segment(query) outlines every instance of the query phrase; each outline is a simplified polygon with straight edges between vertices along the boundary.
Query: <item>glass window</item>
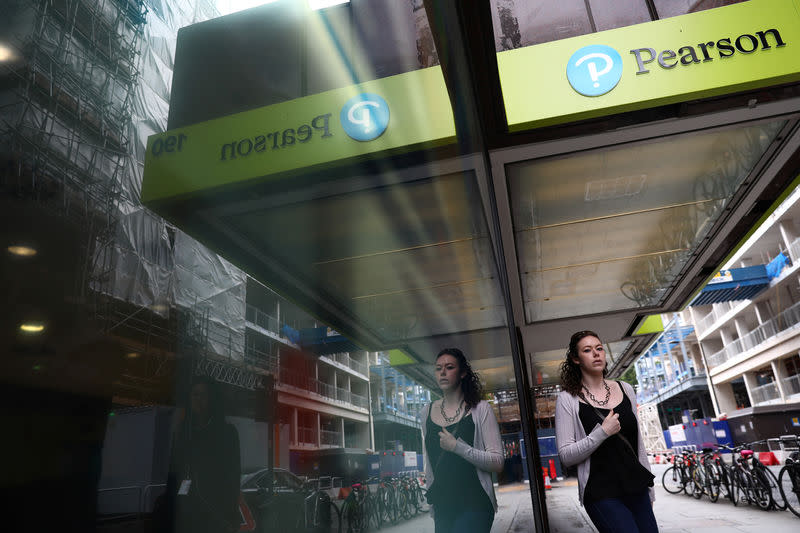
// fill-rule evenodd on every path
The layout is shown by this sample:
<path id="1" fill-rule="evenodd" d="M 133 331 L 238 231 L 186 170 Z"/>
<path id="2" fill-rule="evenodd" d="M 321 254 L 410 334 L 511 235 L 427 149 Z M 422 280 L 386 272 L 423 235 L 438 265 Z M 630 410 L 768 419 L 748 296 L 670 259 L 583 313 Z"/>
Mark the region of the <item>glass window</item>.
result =
<path id="1" fill-rule="evenodd" d="M 743 2 L 748 0 L 654 0 L 654 2 L 659 18 L 666 18 L 715 8 Z"/>
<path id="2" fill-rule="evenodd" d="M 638 24 L 651 21 L 651 17 L 645 0 L 589 0 L 589 4 L 596 31 L 601 31 Z"/>
<path id="3" fill-rule="evenodd" d="M 741 182 L 745 179 L 772 142 L 783 123 L 779 121 L 762 125 L 743 127 L 712 133 L 689 135 L 633 146 L 508 165 L 509 192 L 527 317 L 528 322 L 597 313 L 614 309 L 642 307 L 658 304 L 694 249 L 710 229 Z"/>

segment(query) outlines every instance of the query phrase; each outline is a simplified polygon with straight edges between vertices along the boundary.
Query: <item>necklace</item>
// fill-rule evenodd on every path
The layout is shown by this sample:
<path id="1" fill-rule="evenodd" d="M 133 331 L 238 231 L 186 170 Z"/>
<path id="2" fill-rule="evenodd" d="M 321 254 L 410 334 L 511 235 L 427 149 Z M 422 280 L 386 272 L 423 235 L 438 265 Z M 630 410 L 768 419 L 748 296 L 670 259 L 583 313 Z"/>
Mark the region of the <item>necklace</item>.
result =
<path id="1" fill-rule="evenodd" d="M 610 389 L 608 385 L 604 379 L 603 381 L 603 385 L 605 389 L 606 393 L 605 400 L 601 401 L 595 398 L 586 386 L 582 384 L 583 388 L 591 399 L 592 401 L 601 406 L 605 406 L 609 402 L 610 396 Z"/>
<path id="2" fill-rule="evenodd" d="M 441 400 L 440 407 L 440 411 L 443 418 L 447 423 L 453 423 L 458 417 L 460 415 L 463 402 L 463 400 L 459 403 L 458 408 L 455 413 L 452 417 L 448 417 L 445 412 L 444 405 L 444 399 Z"/>

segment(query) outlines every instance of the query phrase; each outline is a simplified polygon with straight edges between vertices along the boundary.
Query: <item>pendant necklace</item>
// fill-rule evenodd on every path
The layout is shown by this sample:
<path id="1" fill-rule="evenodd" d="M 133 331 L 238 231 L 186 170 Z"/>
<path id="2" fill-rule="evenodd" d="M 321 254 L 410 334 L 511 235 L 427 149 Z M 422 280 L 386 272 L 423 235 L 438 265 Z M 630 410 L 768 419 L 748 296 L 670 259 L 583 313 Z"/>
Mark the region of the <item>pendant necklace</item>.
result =
<path id="1" fill-rule="evenodd" d="M 587 393 L 589 397 L 595 403 L 600 406 L 604 406 L 608 404 L 610 397 L 610 389 L 608 385 L 604 379 L 603 383 L 606 393 L 605 400 L 603 401 L 596 399 L 585 385 L 586 384 L 582 384 L 583 388 Z"/>
<path id="2" fill-rule="evenodd" d="M 448 417 L 445 412 L 444 405 L 444 400 L 443 398 L 440 404 L 440 408 L 441 414 L 444 420 L 449 424 L 454 422 L 458 417 L 460 415 L 463 402 L 463 400 L 459 403 L 458 408 L 455 413 L 452 417 Z"/>

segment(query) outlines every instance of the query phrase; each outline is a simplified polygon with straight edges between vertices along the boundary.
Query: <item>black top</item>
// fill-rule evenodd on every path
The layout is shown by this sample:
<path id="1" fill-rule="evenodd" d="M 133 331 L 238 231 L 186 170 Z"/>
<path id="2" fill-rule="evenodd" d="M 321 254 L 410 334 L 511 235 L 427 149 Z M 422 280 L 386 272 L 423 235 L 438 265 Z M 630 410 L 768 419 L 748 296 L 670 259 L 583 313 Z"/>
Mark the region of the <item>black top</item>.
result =
<path id="1" fill-rule="evenodd" d="M 494 511 L 491 501 L 478 479 L 476 467 L 455 453 L 443 451 L 440 445 L 439 434 L 442 428 L 432 421 L 429 409 L 429 415 L 426 421 L 425 447 L 434 472 L 435 500 L 431 502 L 438 508 L 445 507 L 451 507 L 474 510 L 488 510 L 493 513 Z M 475 426 L 472 414 L 468 413 L 458 422 L 445 427 L 451 434 L 472 446 L 474 442 Z"/>
<path id="2" fill-rule="evenodd" d="M 638 461 L 638 423 L 629 400 L 623 389 L 623 400 L 613 408 L 615 413 L 619 414 L 620 432 L 630 443 L 637 455 L 636 457 L 622 439 L 614 435 L 606 439 L 591 455 L 590 472 L 584 492 L 584 501 L 618 497 L 638 493 L 653 485 L 653 475 Z M 579 417 L 587 436 L 596 425 L 603 423 L 591 405 L 579 401 Z M 608 415 L 610 409 L 596 408 L 604 417 Z"/>

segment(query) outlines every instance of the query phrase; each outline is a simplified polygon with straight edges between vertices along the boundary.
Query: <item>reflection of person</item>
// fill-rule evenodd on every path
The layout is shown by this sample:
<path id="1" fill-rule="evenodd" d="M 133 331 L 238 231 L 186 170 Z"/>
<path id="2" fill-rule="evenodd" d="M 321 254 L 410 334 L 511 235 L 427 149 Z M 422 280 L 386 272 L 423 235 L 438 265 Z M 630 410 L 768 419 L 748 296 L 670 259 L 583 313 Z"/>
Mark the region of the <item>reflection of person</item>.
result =
<path id="1" fill-rule="evenodd" d="M 652 507 L 654 499 L 653 480 L 642 439 L 638 429 L 635 391 L 626 383 L 606 380 L 606 354 L 600 338 L 592 331 L 581 331 L 572 335 L 566 357 L 561 366 L 562 391 L 556 400 L 556 437 L 560 460 L 564 466 L 577 465 L 579 498 L 590 518 L 600 533 L 624 532 L 629 533 L 650 533 L 658 530 Z"/>
<path id="2" fill-rule="evenodd" d="M 225 421 L 216 382 L 204 377 L 198 377 L 192 386 L 190 407 L 177 435 L 174 445 L 171 469 L 166 492 L 171 501 L 170 511 L 174 512 L 174 530 L 181 533 L 219 533 L 236 531 L 239 527 L 238 499 L 240 490 L 240 454 L 238 433 L 234 427 Z"/>
<path id="3" fill-rule="evenodd" d="M 492 409 L 486 401 L 481 400 L 482 388 L 479 380 L 460 349 L 444 349 L 437 355 L 435 376 L 444 397 L 424 407 L 421 414 L 424 451 L 426 458 L 425 471 L 428 499 L 432 507 L 436 533 L 489 533 L 497 507 L 491 472 L 501 472 L 503 467 L 503 448 L 498 424 Z"/>

